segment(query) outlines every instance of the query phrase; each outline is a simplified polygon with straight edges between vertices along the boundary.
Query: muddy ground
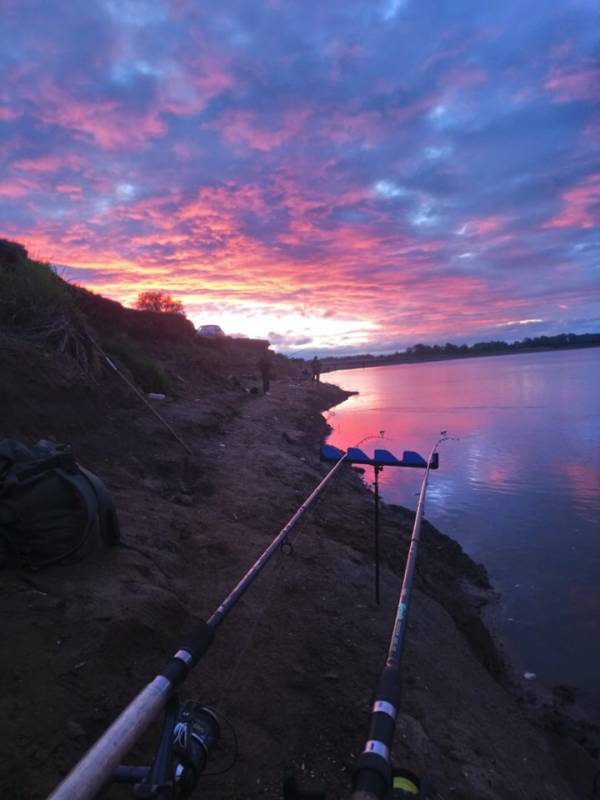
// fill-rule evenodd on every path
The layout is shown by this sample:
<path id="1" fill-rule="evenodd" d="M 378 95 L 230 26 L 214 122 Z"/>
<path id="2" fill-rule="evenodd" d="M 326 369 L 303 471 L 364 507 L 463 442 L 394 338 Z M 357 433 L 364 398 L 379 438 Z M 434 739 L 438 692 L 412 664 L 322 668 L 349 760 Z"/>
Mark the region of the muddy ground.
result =
<path id="1" fill-rule="evenodd" d="M 317 456 L 328 427 L 320 413 L 345 398 L 342 391 L 329 384 L 313 387 L 299 376 L 279 375 L 269 397 L 247 391 L 255 387 L 254 366 L 232 359 L 207 373 L 194 359 L 167 364 L 178 380 L 178 397 L 156 405 L 193 449 L 191 458 L 112 374 L 91 383 L 41 349 L 3 337 L 0 367 L 0 434 L 31 443 L 42 437 L 71 443 L 79 461 L 103 478 L 115 496 L 122 526 L 122 544 L 76 565 L 33 573 L 14 567 L 0 572 L 3 627 L 0 678 L 0 796 L 16 800 L 45 797 L 134 695 L 161 669 L 195 619 L 208 617 L 329 469 Z M 277 556 L 218 630 L 215 643 L 185 684 L 185 695 L 219 708 L 233 724 L 240 746 L 235 765 L 223 775 L 208 775 L 227 767 L 235 751 L 230 726 L 224 724 L 222 740 L 194 796 L 215 799 L 280 798 L 284 772 L 293 770 L 304 786 L 325 788 L 329 800 L 349 797 L 352 764 L 364 745 L 371 695 L 386 652 L 412 519 L 408 511 L 387 505 L 382 509 L 382 604 L 375 606 L 373 583 L 373 499 L 357 471 L 345 466 L 295 531 L 292 552 Z M 462 800 L 561 800 L 590 797 L 593 764 L 582 747 L 568 737 L 557 708 L 540 709 L 511 686 L 510 671 L 480 619 L 480 607 L 494 596 L 483 569 L 470 561 L 455 543 L 426 524 L 405 654 L 402 710 L 397 727 L 395 761 L 430 779 L 431 797 Z M 148 762 L 158 730 L 156 725 L 130 755 L 130 762 Z M 105 797 L 128 797 L 113 787 Z"/>

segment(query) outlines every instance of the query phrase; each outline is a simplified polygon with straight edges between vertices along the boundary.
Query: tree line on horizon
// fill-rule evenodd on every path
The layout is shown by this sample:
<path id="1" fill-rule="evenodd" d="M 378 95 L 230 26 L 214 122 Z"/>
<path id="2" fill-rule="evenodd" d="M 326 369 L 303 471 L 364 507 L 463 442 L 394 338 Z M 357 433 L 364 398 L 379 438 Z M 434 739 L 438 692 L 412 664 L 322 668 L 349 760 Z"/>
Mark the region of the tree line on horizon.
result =
<path id="1" fill-rule="evenodd" d="M 375 361 L 398 362 L 418 361 L 432 359 L 475 356 L 480 355 L 526 351 L 538 349 L 555 349 L 593 346 L 600 345 L 600 333 L 588 333 L 582 334 L 562 333 L 552 336 L 526 337 L 525 339 L 512 342 L 497 340 L 475 343 L 471 345 L 463 344 L 459 345 L 449 342 L 443 345 L 428 345 L 419 343 L 402 351 L 384 355 L 363 354 L 339 357 L 323 358 L 324 362 L 345 362 L 371 360 Z"/>

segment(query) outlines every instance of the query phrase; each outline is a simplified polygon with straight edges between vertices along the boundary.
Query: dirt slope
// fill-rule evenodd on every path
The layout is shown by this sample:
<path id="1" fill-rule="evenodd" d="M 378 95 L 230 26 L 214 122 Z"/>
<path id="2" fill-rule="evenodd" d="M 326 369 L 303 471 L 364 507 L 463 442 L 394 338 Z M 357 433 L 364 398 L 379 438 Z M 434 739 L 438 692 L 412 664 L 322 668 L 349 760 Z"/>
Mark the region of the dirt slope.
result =
<path id="1" fill-rule="evenodd" d="M 0 368 L 0 436 L 13 436 L 30 443 L 42 437 L 71 442 L 79 460 L 102 477 L 116 497 L 123 530 L 123 545 L 73 567 L 55 567 L 34 575 L 15 568 L 0 573 L 4 644 L 0 674 L 0 795 L 15 799 L 44 797 L 139 690 L 159 671 L 195 618 L 208 616 L 326 472 L 317 452 L 327 427 L 319 412 L 343 399 L 343 393 L 328 384 L 315 388 L 290 376 L 274 381 L 271 397 L 252 394 L 254 365 L 238 362 L 207 377 L 179 363 L 181 397 L 158 406 L 194 450 L 191 458 L 111 376 L 89 385 L 38 348 L 3 338 Z M 295 535 L 292 553 L 277 557 L 218 631 L 216 643 L 185 685 L 187 695 L 220 708 L 236 727 L 240 752 L 234 768 L 221 777 L 204 776 L 196 796 L 229 799 L 280 798 L 283 770 L 294 768 L 304 783 L 326 787 L 328 799 L 349 797 L 350 768 L 365 740 L 371 691 L 385 655 L 411 519 L 403 509 L 384 507 L 382 545 L 386 560 L 382 575 L 382 606 L 374 607 L 372 579 L 372 499 L 355 472 L 348 468 L 330 487 Z M 559 775 L 547 740 L 497 679 L 504 674 L 495 646 L 479 621 L 478 607 L 488 593 L 484 574 L 463 555 L 457 545 L 428 527 L 413 608 L 405 667 L 403 711 L 397 729 L 396 761 L 430 777 L 438 798 L 523 800 L 583 797 Z M 226 766 L 233 747 L 227 725 L 211 771 Z M 136 749 L 130 760 L 148 761 L 157 728 Z M 120 789 L 110 789 L 108 797 L 125 797 Z"/>

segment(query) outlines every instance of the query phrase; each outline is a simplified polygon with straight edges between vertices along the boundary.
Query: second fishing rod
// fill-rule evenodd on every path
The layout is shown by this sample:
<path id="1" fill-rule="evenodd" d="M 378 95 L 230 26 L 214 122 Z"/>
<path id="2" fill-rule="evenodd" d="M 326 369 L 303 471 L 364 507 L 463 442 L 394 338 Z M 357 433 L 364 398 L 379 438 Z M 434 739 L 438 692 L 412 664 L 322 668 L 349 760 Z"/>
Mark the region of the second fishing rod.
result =
<path id="1" fill-rule="evenodd" d="M 390 798 L 419 796 L 419 782 L 417 777 L 405 771 L 394 771 L 392 763 L 391 754 L 400 702 L 401 663 L 408 621 L 408 613 L 413 588 L 429 474 L 434 464 L 434 457 L 441 442 L 446 440 L 446 433 L 442 431 L 442 436 L 432 448 L 420 489 L 400 593 L 386 660 L 380 677 L 372 707 L 368 737 L 363 750 L 357 761 L 353 771 L 353 792 L 350 800 L 386 800 Z"/>
<path id="2" fill-rule="evenodd" d="M 166 779 L 172 784 L 172 776 L 166 776 L 172 761 L 171 754 L 173 735 L 177 730 L 190 732 L 181 758 L 190 760 L 189 746 L 195 736 L 196 751 L 195 780 L 199 769 L 204 767 L 208 754 L 218 734 L 211 719 L 214 715 L 213 709 L 202 707 L 196 712 L 185 705 L 172 708 L 176 692 L 191 670 L 210 647 L 218 627 L 273 556 L 285 542 L 298 523 L 345 461 L 345 455 L 339 459 L 207 621 L 196 624 L 164 668 L 130 703 L 102 736 L 79 762 L 50 796 L 49 800 L 92 800 L 105 785 L 114 779 L 134 783 L 137 775 L 143 781 L 155 775 L 153 784 L 136 796 L 163 800 L 190 795 L 177 793 L 175 785 L 163 786 L 159 784 Z M 119 769 L 122 760 L 154 719 L 166 707 L 167 712 L 159 749 L 152 769 L 131 767 Z"/>

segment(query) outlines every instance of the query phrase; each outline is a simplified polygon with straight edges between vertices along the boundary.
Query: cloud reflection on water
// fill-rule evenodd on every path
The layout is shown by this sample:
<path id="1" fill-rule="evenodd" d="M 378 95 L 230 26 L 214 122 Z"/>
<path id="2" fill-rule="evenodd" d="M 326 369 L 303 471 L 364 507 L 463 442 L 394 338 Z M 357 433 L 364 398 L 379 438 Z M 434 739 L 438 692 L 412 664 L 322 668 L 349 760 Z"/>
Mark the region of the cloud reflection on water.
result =
<path id="1" fill-rule="evenodd" d="M 600 513 L 600 430 L 596 408 L 600 387 L 600 349 L 533 354 L 381 368 L 332 374 L 331 380 L 361 393 L 336 409 L 330 442 L 343 448 L 362 438 L 368 430 L 386 430 L 385 448 L 399 456 L 403 449 L 414 449 L 425 455 L 443 428 L 455 439 L 441 445 L 439 471 L 431 474 L 425 515 L 444 532 L 458 539 L 473 556 L 485 564 L 497 588 L 502 592 L 501 613 L 519 621 L 502 629 L 543 680 L 584 686 L 589 692 L 590 703 L 600 710 L 600 694 L 592 664 L 600 663 L 599 597 L 595 589 L 600 568 L 600 542 L 596 533 Z M 422 471 L 385 468 L 380 478 L 383 499 L 414 508 Z M 373 480 L 368 467 L 364 479 Z"/>

